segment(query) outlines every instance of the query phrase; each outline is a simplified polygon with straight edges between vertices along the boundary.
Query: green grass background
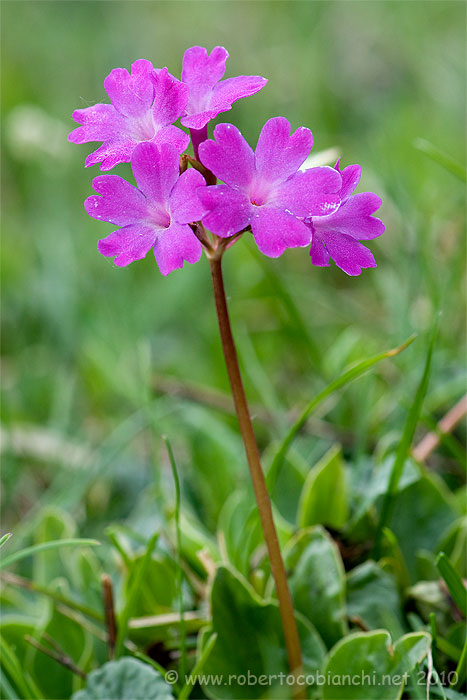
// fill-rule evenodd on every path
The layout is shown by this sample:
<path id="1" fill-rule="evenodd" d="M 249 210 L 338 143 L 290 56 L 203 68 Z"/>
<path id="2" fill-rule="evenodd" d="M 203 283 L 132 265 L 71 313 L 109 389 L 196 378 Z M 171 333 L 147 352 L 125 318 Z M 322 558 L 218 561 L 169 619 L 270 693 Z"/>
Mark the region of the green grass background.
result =
<path id="1" fill-rule="evenodd" d="M 359 161 L 364 171 L 359 191 L 373 190 L 382 197 L 386 234 L 371 244 L 379 267 L 352 279 L 336 268 L 314 269 L 305 250 L 289 251 L 278 260 L 260 259 L 250 241 L 242 240 L 225 258 L 226 283 L 249 397 L 273 413 L 271 424 L 255 420 L 262 449 L 287 430 L 289 411 L 298 410 L 350 362 L 398 344 L 415 331 L 420 337 L 403 355 L 353 385 L 325 408 L 326 430 L 301 446 L 310 464 L 336 439 L 344 440 L 346 457 L 358 467 L 369 454 L 397 440 L 408 405 L 421 374 L 429 330 L 437 312 L 441 311 L 440 331 L 425 410 L 433 419 L 445 413 L 465 390 L 465 216 L 463 183 L 414 147 L 416 138 L 427 139 L 460 163 L 465 162 L 465 5 L 461 2 L 47 2 L 2 2 L 3 104 L 2 368 L 3 382 L 3 528 L 28 536 L 46 504 L 62 505 L 77 518 L 81 533 L 101 534 L 106 524 L 132 514 L 144 486 L 171 473 L 159 435 L 166 432 L 174 443 L 184 484 L 183 500 L 212 531 L 225 497 L 248 482 L 236 421 L 214 410 L 176 396 L 151 392 L 154 374 L 227 391 L 227 381 L 218 338 L 206 260 L 162 278 L 152 257 L 120 270 L 96 252 L 96 241 L 112 229 L 87 217 L 82 204 L 98 171 L 82 167 L 90 147 L 68 144 L 72 109 L 107 100 L 102 82 L 111 69 L 143 57 L 179 76 L 184 49 L 192 45 L 223 45 L 231 52 L 226 75 L 261 74 L 270 80 L 265 89 L 217 119 L 235 122 L 253 144 L 265 120 L 278 114 L 313 130 L 315 151 L 337 147 L 344 165 Z M 46 440 L 58 438 L 93 453 L 92 466 L 77 467 L 69 444 L 50 456 Z M 448 480 L 459 470 L 449 451 L 439 451 L 434 465 Z M 114 171 L 131 178 L 129 167 L 121 166 Z"/>

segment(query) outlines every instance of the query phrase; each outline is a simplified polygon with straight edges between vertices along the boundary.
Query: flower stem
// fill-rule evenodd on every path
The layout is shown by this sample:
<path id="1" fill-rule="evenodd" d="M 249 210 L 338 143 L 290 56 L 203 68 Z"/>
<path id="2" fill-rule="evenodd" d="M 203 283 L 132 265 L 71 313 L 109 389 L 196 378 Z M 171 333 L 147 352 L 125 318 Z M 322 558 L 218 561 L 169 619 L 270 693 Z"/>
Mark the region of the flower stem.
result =
<path id="1" fill-rule="evenodd" d="M 298 674 L 302 667 L 301 649 L 292 601 L 273 517 L 271 503 L 261 465 L 259 452 L 250 416 L 242 380 L 228 312 L 222 272 L 221 255 L 210 257 L 210 266 L 221 340 L 237 415 L 244 444 L 254 491 L 277 593 L 287 651 L 289 666 L 292 673 Z M 296 686 L 295 698 L 305 698 L 304 688 Z"/>

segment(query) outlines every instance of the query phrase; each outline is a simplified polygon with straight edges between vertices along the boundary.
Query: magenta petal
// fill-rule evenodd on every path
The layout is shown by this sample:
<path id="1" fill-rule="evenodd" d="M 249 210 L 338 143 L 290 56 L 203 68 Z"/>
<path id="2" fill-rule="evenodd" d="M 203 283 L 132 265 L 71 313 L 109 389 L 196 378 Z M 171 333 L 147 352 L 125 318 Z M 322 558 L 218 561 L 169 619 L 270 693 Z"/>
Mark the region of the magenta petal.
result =
<path id="1" fill-rule="evenodd" d="M 264 78 L 260 76 L 239 76 L 223 80 L 214 86 L 210 104 L 211 109 L 218 111 L 216 112 L 226 111 L 231 108 L 232 103 L 242 98 L 250 96 L 256 93 L 264 87 L 268 81 Z"/>
<path id="2" fill-rule="evenodd" d="M 260 176 L 271 183 L 277 181 L 282 182 L 296 172 L 306 159 L 313 145 L 312 131 L 304 127 L 299 128 L 290 136 L 291 125 L 286 118 L 276 117 L 267 121 L 260 134 L 255 154 L 257 171 Z"/>
<path id="3" fill-rule="evenodd" d="M 342 184 L 340 194 L 341 200 L 347 199 L 353 192 L 355 188 L 358 184 L 360 180 L 361 176 L 361 166 L 356 164 L 348 166 L 341 171 L 342 180 Z"/>
<path id="4" fill-rule="evenodd" d="M 199 261 L 202 250 L 201 243 L 188 225 L 184 225 L 172 223 L 170 227 L 163 230 L 158 233 L 154 246 L 154 254 L 160 270 L 163 275 L 167 275 L 174 270 L 183 267 L 185 261 L 193 264 Z"/>
<path id="5" fill-rule="evenodd" d="M 116 265 L 121 267 L 129 265 L 133 261 L 144 258 L 154 244 L 157 233 L 152 227 L 139 224 L 127 226 L 112 233 L 104 239 L 99 240 L 98 245 L 98 251 L 106 257 L 117 256 L 114 261 Z"/>
<path id="6" fill-rule="evenodd" d="M 329 255 L 325 247 L 321 238 L 318 234 L 314 233 L 312 238 L 312 242 L 310 252 L 311 260 L 313 265 L 321 267 L 326 267 L 330 265 L 329 260 Z"/>
<path id="7" fill-rule="evenodd" d="M 179 154 L 183 153 L 187 148 L 190 142 L 190 138 L 188 134 L 179 128 L 173 125 L 169 125 L 158 130 L 151 142 L 157 145 L 160 145 L 164 143 L 172 146 L 177 152 Z"/>
<path id="8" fill-rule="evenodd" d="M 93 188 L 100 196 L 94 195 L 87 198 L 84 204 L 87 214 L 96 219 L 106 221 L 118 226 L 124 226 L 141 221 L 147 216 L 147 204 L 146 199 L 140 191 L 121 177 L 114 175 L 102 175 L 93 179 Z"/>
<path id="9" fill-rule="evenodd" d="M 274 203 L 290 211 L 297 216 L 304 217 L 329 215 L 339 209 L 340 201 L 339 191 L 341 186 L 341 176 L 338 171 L 333 168 L 324 166 L 309 169 L 303 172 L 298 172 L 286 181 L 278 186 L 274 199 Z"/>
<path id="10" fill-rule="evenodd" d="M 213 119 L 218 115 L 219 111 L 213 110 L 207 110 L 183 116 L 181 120 L 182 125 L 188 128 L 198 130 L 202 129 L 207 123 Z"/>
<path id="11" fill-rule="evenodd" d="M 211 231 L 217 235 L 223 237 L 229 237 L 242 230 L 249 224 L 252 207 L 248 198 L 245 194 L 226 185 L 217 185 L 198 189 L 198 195 L 202 204 L 209 212 L 203 218 L 204 225 Z"/>
<path id="12" fill-rule="evenodd" d="M 180 175 L 174 187 L 170 196 L 170 212 L 177 223 L 186 224 L 201 220 L 206 211 L 199 198 L 197 191 L 201 188 L 205 187 L 205 180 L 201 173 L 193 169 L 189 169 Z"/>
<path id="13" fill-rule="evenodd" d="M 135 148 L 131 162 L 134 176 L 138 186 L 148 199 L 155 203 L 164 205 L 168 202 L 170 193 L 179 176 L 179 156 L 173 147 L 167 144 L 161 144 L 159 147 L 152 143 L 141 143 Z"/>
<path id="14" fill-rule="evenodd" d="M 68 139 L 71 143 L 80 144 L 95 141 L 102 141 L 118 135 L 120 130 L 125 128 L 125 122 L 123 118 L 112 105 L 106 104 L 97 104 L 86 108 L 73 111 L 73 120 L 82 126 L 75 129 L 69 134 Z"/>
<path id="15" fill-rule="evenodd" d="M 104 85 L 106 91 L 114 107 L 122 114 L 126 116 L 134 117 L 142 115 L 151 107 L 154 96 L 154 87 L 150 76 L 153 69 L 152 64 L 148 61 L 141 59 L 132 65 L 131 76 L 126 69 L 118 68 L 112 70 L 105 80 Z"/>
<path id="16" fill-rule="evenodd" d="M 237 128 L 231 124 L 220 124 L 215 127 L 214 132 L 215 141 L 207 140 L 200 144 L 199 149 L 200 158 L 203 164 L 221 180 L 233 187 L 245 189 L 249 186 L 254 176 L 255 168 L 253 151 Z"/>
<path id="17" fill-rule="evenodd" d="M 381 206 L 381 200 L 376 194 L 370 193 L 360 193 L 351 197 L 342 204 L 338 211 L 329 217 L 313 219 L 313 225 L 323 231 L 332 231 L 338 233 L 349 235 L 358 240 L 369 240 L 379 236 L 384 232 L 385 227 L 381 220 L 370 215 Z"/>
<path id="18" fill-rule="evenodd" d="M 267 206 L 258 207 L 251 219 L 251 225 L 253 234 L 256 242 L 261 252 L 270 257 L 278 257 L 288 248 L 309 246 L 312 234 L 311 229 L 292 215 L 282 210 Z"/>
<path id="19" fill-rule="evenodd" d="M 176 121 L 183 112 L 187 104 L 189 91 L 188 87 L 169 73 L 167 67 L 157 71 L 153 71 L 152 75 L 155 91 L 153 113 L 155 125 L 166 126 Z"/>
<path id="20" fill-rule="evenodd" d="M 195 46 L 186 50 L 183 59 L 183 64 L 181 77 L 183 82 L 189 85 L 200 84 L 211 87 L 222 78 L 225 72 L 225 64 L 229 55 L 225 48 L 218 46 L 213 49 L 209 55 L 205 47 Z"/>
<path id="21" fill-rule="evenodd" d="M 93 152 L 89 154 L 85 160 L 85 167 L 89 167 L 96 164 L 101 163 L 100 170 L 107 171 L 111 169 L 116 165 L 123 162 L 129 162 L 135 147 L 136 142 L 129 139 L 126 141 L 112 141 L 106 142 Z"/>
<path id="22" fill-rule="evenodd" d="M 343 235 L 328 231 L 322 231 L 322 237 L 330 256 L 334 261 L 338 267 L 351 276 L 355 276 L 360 275 L 363 268 L 372 268 L 376 267 L 376 263 L 370 250 L 363 246 L 351 236 Z"/>

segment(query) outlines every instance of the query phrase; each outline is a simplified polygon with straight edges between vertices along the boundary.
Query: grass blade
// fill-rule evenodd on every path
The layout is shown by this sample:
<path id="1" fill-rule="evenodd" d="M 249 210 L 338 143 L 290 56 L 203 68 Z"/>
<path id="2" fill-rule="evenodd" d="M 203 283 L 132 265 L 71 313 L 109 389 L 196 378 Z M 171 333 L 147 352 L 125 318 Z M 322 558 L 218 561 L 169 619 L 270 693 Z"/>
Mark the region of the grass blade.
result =
<path id="1" fill-rule="evenodd" d="M 450 594 L 454 602 L 466 617 L 467 615 L 467 590 L 461 578 L 452 565 L 445 553 L 441 551 L 436 561 L 436 566 L 440 574 L 444 580 L 448 588 Z"/>
<path id="2" fill-rule="evenodd" d="M 122 653 L 126 636 L 128 631 L 129 623 L 136 600 L 140 594 L 141 588 L 145 573 L 153 552 L 155 546 L 159 536 L 157 531 L 150 539 L 147 545 L 146 551 L 142 560 L 137 570 L 130 588 L 125 605 L 118 619 L 117 632 L 117 636 L 115 648 L 115 658 L 119 658 Z"/>
<path id="3" fill-rule="evenodd" d="M 20 560 L 45 550 L 56 549 L 63 547 L 74 546 L 98 546 L 102 543 L 93 539 L 84 539 L 74 538 L 70 539 L 54 540 L 25 548 L 8 556 L 0 562 L 0 570 L 1 570 Z"/>
<path id="4" fill-rule="evenodd" d="M 103 622 L 103 615 L 89 607 L 81 604 L 57 592 L 30 580 L 9 572 L 5 572 L 0 575 L 0 580 L 12 586 L 16 586 L 40 595 L 44 595 L 58 604 L 82 614 L 99 622 Z"/>
<path id="5" fill-rule="evenodd" d="M 5 533 L 0 539 L 0 548 L 11 538 L 12 534 L 13 533 Z"/>
<path id="6" fill-rule="evenodd" d="M 29 674 L 25 673 L 24 668 L 22 664 L 11 647 L 4 638 L 0 634 L 0 654 L 3 666 L 5 670 L 10 677 L 21 697 L 25 700 L 40 699 L 41 693 L 34 681 L 30 678 Z"/>
<path id="7" fill-rule="evenodd" d="M 333 381 L 314 398 L 309 403 L 305 408 L 300 416 L 293 425 L 283 440 L 273 459 L 266 476 L 267 485 L 270 492 L 273 490 L 281 467 L 285 457 L 292 443 L 296 436 L 307 421 L 312 412 L 317 408 L 319 404 L 336 391 L 362 375 L 377 363 L 383 360 L 397 355 L 407 348 L 415 339 L 415 334 L 405 341 L 402 345 L 364 360 L 356 364 L 335 380 Z"/>
<path id="8" fill-rule="evenodd" d="M 464 643 L 463 649 L 458 664 L 456 668 L 456 674 L 454 679 L 450 687 L 454 689 L 460 688 L 465 680 L 467 668 L 467 638 Z"/>
<path id="9" fill-rule="evenodd" d="M 379 523 L 376 530 L 374 550 L 374 557 L 379 559 L 379 553 L 383 531 L 390 521 L 394 504 L 394 499 L 407 457 L 408 458 L 416 427 L 418 423 L 428 386 L 431 369 L 432 356 L 438 328 L 438 324 L 436 320 L 428 347 L 423 374 L 418 386 L 406 420 L 401 439 L 399 443 L 392 468 L 387 490 L 384 496 Z"/>
<path id="10" fill-rule="evenodd" d="M 193 668 L 190 674 L 190 678 L 185 684 L 180 692 L 178 700 L 187 700 L 195 684 L 195 680 L 202 670 L 211 653 L 217 638 L 217 633 L 214 633 L 209 639 L 198 661 Z"/>
<path id="11" fill-rule="evenodd" d="M 180 665 L 179 669 L 180 677 L 184 680 L 186 671 L 186 630 L 184 616 L 183 596 L 182 587 L 181 550 L 180 508 L 180 483 L 173 451 L 169 440 L 165 435 L 163 438 L 166 445 L 172 470 L 175 488 L 175 519 L 177 543 L 177 585 L 179 596 L 180 630 Z"/>
<path id="12" fill-rule="evenodd" d="M 421 138 L 417 138 L 414 142 L 414 146 L 420 151 L 426 154 L 429 158 L 443 167 L 464 182 L 467 182 L 467 173 L 465 168 L 459 163 L 443 152 L 430 142 Z"/>

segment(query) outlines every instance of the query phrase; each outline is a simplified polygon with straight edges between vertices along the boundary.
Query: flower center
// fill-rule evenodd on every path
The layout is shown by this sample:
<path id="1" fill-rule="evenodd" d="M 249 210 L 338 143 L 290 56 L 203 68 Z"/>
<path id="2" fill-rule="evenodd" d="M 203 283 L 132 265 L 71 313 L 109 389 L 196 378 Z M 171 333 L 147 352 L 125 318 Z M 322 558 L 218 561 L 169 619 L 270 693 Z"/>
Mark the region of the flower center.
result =
<path id="1" fill-rule="evenodd" d="M 158 228 L 167 228 L 171 225 L 171 220 L 170 213 L 165 209 L 161 206 L 154 206 L 149 209 L 149 217 L 151 224 Z"/>
<path id="2" fill-rule="evenodd" d="M 271 199 L 273 192 L 270 183 L 262 181 L 258 178 L 255 178 L 254 182 L 253 182 L 249 193 L 249 197 L 250 201 L 253 206 L 262 206 L 268 203 Z"/>
<path id="3" fill-rule="evenodd" d="M 135 140 L 140 142 L 143 141 L 150 141 L 154 137 L 156 130 L 153 117 L 152 108 L 143 115 L 137 117 L 132 120 L 132 135 Z"/>

